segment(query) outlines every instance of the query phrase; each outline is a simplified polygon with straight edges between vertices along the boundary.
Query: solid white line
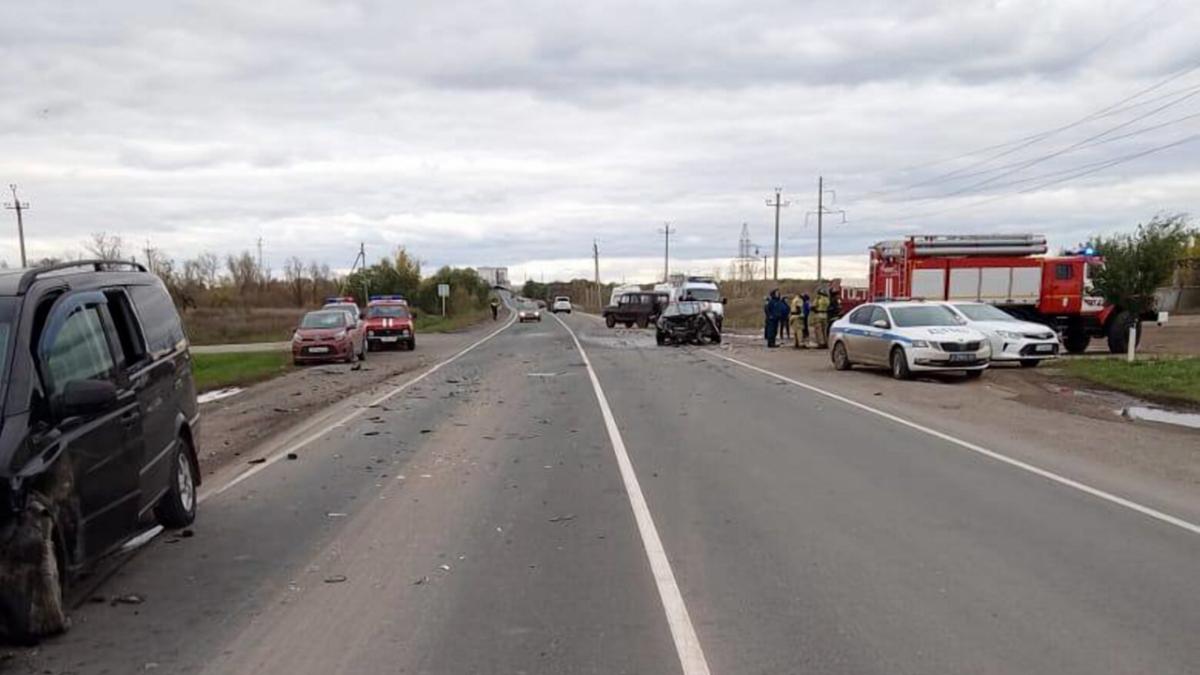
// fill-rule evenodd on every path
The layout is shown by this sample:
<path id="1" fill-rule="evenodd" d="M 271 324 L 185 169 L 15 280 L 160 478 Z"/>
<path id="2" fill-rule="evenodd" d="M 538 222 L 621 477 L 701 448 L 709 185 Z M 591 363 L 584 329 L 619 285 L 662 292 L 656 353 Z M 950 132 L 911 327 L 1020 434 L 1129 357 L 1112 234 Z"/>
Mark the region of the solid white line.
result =
<path id="1" fill-rule="evenodd" d="M 573 341 L 587 369 L 605 424 L 628 496 L 664 609 L 684 675 L 708 675 L 710 671 L 665 551 L 614 417 L 591 362 L 574 332 L 558 315 L 552 315 L 565 328 Z"/>
<path id="2" fill-rule="evenodd" d="M 248 479 L 301 448 L 319 439 L 332 430 L 357 418 L 373 406 L 379 405 L 428 377 L 442 368 L 490 340 L 511 326 L 516 321 L 516 314 L 512 313 L 507 322 L 501 327 L 446 359 L 432 366 L 421 374 L 397 386 L 366 404 L 294 442 L 267 458 L 265 462 L 254 465 L 222 486 L 199 496 L 199 501 L 202 502 L 211 497 L 221 494 Z"/>
<path id="3" fill-rule="evenodd" d="M 1039 467 L 898 416 L 806 383 L 779 374 L 740 360 L 709 350 L 703 350 L 708 354 L 782 381 L 811 391 L 954 444 L 990 458 L 1104 500 L 1132 510 L 1160 521 L 1180 528 L 1195 534 L 1200 534 L 1200 525 L 1196 524 Z"/>

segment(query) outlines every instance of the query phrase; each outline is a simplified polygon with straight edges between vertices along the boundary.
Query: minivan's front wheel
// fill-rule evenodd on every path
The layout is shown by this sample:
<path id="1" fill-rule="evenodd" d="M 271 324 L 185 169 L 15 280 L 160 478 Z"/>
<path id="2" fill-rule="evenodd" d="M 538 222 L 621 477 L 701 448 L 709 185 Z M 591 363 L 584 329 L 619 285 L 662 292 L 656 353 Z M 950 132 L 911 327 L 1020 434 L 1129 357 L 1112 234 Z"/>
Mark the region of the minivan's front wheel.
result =
<path id="1" fill-rule="evenodd" d="M 20 521 L 10 537 L 2 546 L 5 559 L 4 583 L 0 584 L 0 635 L 13 642 L 25 645 L 35 645 L 40 638 L 60 633 L 66 630 L 69 624 L 64 603 L 64 567 L 61 563 L 53 519 L 49 510 L 40 496 L 32 495 L 28 508 L 19 516 Z"/>
<path id="2" fill-rule="evenodd" d="M 156 517 L 164 527 L 173 528 L 185 527 L 195 521 L 197 497 L 195 468 L 191 457 L 190 446 L 185 439 L 179 438 L 173 459 L 168 489 L 159 502 L 155 510 Z"/>

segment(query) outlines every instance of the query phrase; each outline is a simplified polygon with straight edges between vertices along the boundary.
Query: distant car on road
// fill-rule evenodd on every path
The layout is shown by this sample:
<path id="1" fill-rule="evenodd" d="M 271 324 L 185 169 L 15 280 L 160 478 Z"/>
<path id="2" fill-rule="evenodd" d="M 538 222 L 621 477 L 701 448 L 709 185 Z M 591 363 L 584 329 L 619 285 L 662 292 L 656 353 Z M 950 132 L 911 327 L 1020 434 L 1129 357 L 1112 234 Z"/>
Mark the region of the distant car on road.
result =
<path id="1" fill-rule="evenodd" d="M 563 312 L 570 314 L 572 311 L 571 299 L 567 296 L 556 296 L 551 307 L 551 311 L 554 313 Z"/>
<path id="2" fill-rule="evenodd" d="M 991 361 L 1019 362 L 1022 367 L 1036 367 L 1041 360 L 1057 358 L 1061 346 L 1056 332 L 1044 324 L 1021 320 L 990 304 L 974 302 L 946 302 L 945 304 L 970 326 L 987 336 L 991 346 Z"/>
<path id="3" fill-rule="evenodd" d="M 671 303 L 663 309 L 656 322 L 656 341 L 657 345 L 678 344 L 717 344 L 721 342 L 720 318 L 713 309 L 713 303 L 705 301 L 685 301 Z"/>
<path id="4" fill-rule="evenodd" d="M 523 323 L 527 321 L 541 321 L 541 312 L 537 304 L 531 301 L 525 301 L 518 304 L 518 318 L 519 322 Z"/>
<path id="5" fill-rule="evenodd" d="M 656 321 L 662 310 L 669 302 L 669 294 L 638 290 L 624 292 L 617 297 L 615 303 L 605 307 L 602 312 L 607 327 L 612 328 L 621 322 L 628 328 L 635 324 L 641 328 L 645 328 Z"/>
<path id="6" fill-rule="evenodd" d="M 62 590 L 95 562 L 147 527 L 150 517 L 167 527 L 184 527 L 195 519 L 200 476 L 196 446 L 199 416 L 189 345 L 177 311 L 163 283 L 136 263 L 113 261 L 80 261 L 33 269 L 0 271 L 0 399 L 5 400 L 0 439 L 0 635 L 25 644 L 68 628 Z"/>
<path id="7" fill-rule="evenodd" d="M 349 311 L 359 318 L 364 318 L 365 313 L 357 304 L 355 299 L 351 296 L 343 297 L 330 297 L 326 298 L 322 309 L 341 309 Z"/>
<path id="8" fill-rule="evenodd" d="M 988 366 L 991 350 L 987 336 L 969 326 L 954 311 L 940 303 L 906 301 L 872 303 L 860 305 L 847 315 L 834 322 L 830 329 L 831 358 L 836 369 L 844 371 L 857 364 L 889 367 L 895 379 L 908 379 L 915 371 L 962 371 L 969 377 L 978 377 Z"/>
<path id="9" fill-rule="evenodd" d="M 415 349 L 415 314 L 410 308 L 406 299 L 398 295 L 370 296 L 366 312 L 363 329 L 365 331 L 366 351 L 395 346 L 410 350 Z"/>
<path id="10" fill-rule="evenodd" d="M 306 314 L 297 328 L 292 339 L 293 360 L 295 364 L 329 361 L 339 361 L 352 362 L 357 359 L 365 359 L 366 353 L 364 334 L 356 315 L 344 309 L 335 308 L 312 311 Z"/>

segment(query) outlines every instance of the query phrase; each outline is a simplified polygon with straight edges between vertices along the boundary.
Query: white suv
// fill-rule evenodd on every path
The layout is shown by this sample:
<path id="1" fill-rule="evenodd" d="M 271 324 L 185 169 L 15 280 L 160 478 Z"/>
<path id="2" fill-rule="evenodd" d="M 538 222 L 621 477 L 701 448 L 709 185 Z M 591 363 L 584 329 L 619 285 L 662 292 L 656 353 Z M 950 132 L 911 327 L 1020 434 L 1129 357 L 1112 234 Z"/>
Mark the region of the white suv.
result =
<path id="1" fill-rule="evenodd" d="M 572 312 L 572 307 L 570 299 L 568 296 L 556 296 L 552 304 L 551 309 L 552 313 L 565 312 L 569 314 Z"/>

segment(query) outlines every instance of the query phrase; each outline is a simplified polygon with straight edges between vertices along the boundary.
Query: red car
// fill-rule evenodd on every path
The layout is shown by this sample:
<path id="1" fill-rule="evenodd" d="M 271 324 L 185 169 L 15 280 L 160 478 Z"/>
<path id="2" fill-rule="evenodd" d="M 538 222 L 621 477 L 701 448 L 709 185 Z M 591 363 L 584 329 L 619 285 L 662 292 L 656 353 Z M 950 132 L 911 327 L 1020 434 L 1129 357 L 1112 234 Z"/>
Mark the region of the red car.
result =
<path id="1" fill-rule="evenodd" d="M 324 309 L 307 313 L 303 318 L 292 339 L 293 362 L 298 365 L 305 363 L 338 360 L 348 362 L 365 359 L 366 349 L 363 330 L 356 315 L 343 309 Z"/>
<path id="2" fill-rule="evenodd" d="M 414 313 L 410 310 L 406 299 L 401 296 L 372 296 L 367 306 L 365 327 L 367 350 L 376 349 L 394 345 L 410 350 L 415 349 L 415 340 Z"/>

